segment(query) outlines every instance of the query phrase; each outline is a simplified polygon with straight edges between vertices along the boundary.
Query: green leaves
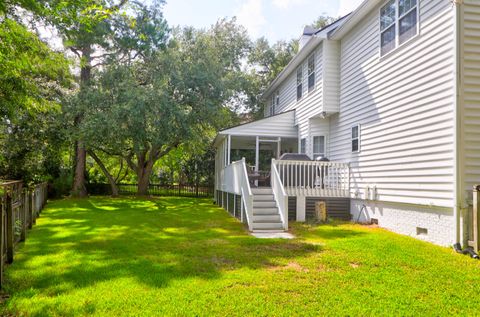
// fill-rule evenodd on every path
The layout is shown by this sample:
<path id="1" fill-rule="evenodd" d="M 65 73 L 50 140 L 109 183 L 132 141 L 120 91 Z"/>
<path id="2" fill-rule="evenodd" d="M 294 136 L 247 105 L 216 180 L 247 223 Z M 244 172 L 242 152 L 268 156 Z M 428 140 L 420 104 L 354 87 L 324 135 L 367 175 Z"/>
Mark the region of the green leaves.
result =
<path id="1" fill-rule="evenodd" d="M 47 110 L 51 107 L 55 107 L 63 90 L 71 85 L 72 81 L 69 69 L 69 64 L 62 54 L 53 52 L 47 45 L 39 40 L 37 36 L 30 32 L 23 26 L 6 17 L 0 24 L 0 115 L 9 117 L 13 121 L 15 110 L 19 109 L 36 110 Z"/>

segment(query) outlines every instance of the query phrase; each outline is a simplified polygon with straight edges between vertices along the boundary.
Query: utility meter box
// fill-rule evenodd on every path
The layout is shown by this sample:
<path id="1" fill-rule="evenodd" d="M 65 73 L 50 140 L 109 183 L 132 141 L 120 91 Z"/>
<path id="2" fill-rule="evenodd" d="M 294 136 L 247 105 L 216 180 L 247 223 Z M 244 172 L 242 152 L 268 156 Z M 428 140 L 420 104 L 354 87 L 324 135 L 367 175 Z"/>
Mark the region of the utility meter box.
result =
<path id="1" fill-rule="evenodd" d="M 322 222 L 326 222 L 327 220 L 327 213 L 326 202 L 324 201 L 317 201 L 315 204 L 315 215 L 317 220 Z"/>

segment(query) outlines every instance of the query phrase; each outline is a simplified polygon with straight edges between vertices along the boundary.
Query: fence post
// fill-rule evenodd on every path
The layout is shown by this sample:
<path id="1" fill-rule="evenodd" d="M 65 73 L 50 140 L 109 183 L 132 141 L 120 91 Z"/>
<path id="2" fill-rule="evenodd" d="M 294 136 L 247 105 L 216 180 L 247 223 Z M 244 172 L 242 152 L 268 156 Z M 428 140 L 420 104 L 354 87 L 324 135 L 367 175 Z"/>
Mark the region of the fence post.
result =
<path id="1" fill-rule="evenodd" d="M 36 224 L 36 219 L 35 202 L 35 191 L 33 188 L 31 195 L 31 211 L 32 219 L 31 217 L 32 225 L 35 224 Z"/>
<path id="2" fill-rule="evenodd" d="M 25 241 L 26 237 L 27 227 L 27 223 L 28 203 L 28 190 L 24 189 L 21 196 L 22 197 L 21 201 L 22 205 L 20 211 L 21 209 L 21 214 L 22 228 L 20 237 L 20 241 Z"/>
<path id="3" fill-rule="evenodd" d="M 473 188 L 473 244 L 474 251 L 478 253 L 480 249 L 480 185 L 475 185 Z"/>
<path id="4" fill-rule="evenodd" d="M 1 217 L 0 224 L 0 274 L 0 289 L 3 285 L 3 276 L 5 260 L 4 256 L 5 240 L 5 206 L 6 202 L 4 197 L 0 197 L 0 219 Z"/>
<path id="5" fill-rule="evenodd" d="M 7 260 L 6 260 L 9 264 L 13 262 L 14 240 L 14 221 L 12 203 L 12 193 L 7 193 L 6 202 L 6 238 L 7 256 Z"/>

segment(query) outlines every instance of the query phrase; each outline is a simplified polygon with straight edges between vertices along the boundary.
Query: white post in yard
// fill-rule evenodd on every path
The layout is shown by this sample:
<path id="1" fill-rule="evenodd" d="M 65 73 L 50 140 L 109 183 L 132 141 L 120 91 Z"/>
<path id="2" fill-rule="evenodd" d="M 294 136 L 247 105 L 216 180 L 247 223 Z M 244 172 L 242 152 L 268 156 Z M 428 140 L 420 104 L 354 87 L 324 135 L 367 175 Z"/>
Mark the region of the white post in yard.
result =
<path id="1" fill-rule="evenodd" d="M 305 222 L 306 216 L 306 197 L 302 195 L 297 195 L 296 204 L 296 212 L 297 210 L 296 217 L 296 221 L 299 222 Z"/>

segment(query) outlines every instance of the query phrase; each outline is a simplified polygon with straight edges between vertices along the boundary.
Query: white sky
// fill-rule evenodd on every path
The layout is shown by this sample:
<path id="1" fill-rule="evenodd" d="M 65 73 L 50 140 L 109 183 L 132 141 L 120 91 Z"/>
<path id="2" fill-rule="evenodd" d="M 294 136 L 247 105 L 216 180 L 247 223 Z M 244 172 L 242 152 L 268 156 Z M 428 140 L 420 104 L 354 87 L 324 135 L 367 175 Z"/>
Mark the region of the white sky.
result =
<path id="1" fill-rule="evenodd" d="M 208 27 L 216 22 L 219 18 L 236 16 L 239 23 L 246 27 L 250 35 L 254 38 L 265 36 L 271 43 L 281 39 L 288 40 L 292 38 L 298 38 L 304 26 L 314 21 L 318 16 L 323 15 L 338 17 L 349 13 L 359 6 L 363 0 L 168 0 L 163 11 L 170 26 L 187 25 L 202 28 Z"/>

